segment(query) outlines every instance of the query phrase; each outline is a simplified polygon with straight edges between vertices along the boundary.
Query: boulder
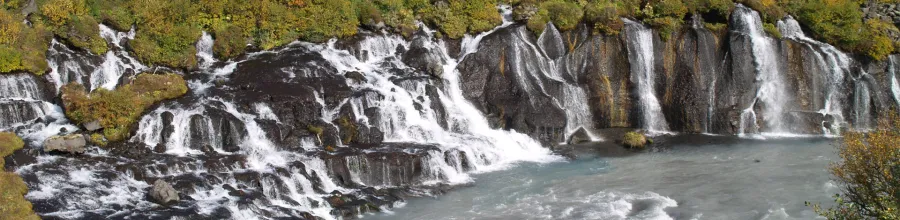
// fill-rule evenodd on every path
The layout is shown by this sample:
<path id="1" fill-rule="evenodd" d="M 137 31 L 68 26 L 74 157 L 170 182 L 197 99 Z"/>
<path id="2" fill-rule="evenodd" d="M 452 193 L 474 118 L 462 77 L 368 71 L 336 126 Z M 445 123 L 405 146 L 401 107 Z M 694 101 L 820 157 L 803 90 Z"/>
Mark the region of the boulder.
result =
<path id="1" fill-rule="evenodd" d="M 73 135 L 59 136 L 53 136 L 44 141 L 44 151 L 49 152 L 54 151 L 70 153 L 85 153 L 86 140 L 83 135 L 79 134 L 71 134 Z"/>
<path id="2" fill-rule="evenodd" d="M 87 130 L 92 132 L 97 130 L 102 129 L 99 120 L 95 120 L 83 124 L 83 125 L 85 128 Z"/>
<path id="3" fill-rule="evenodd" d="M 643 134 L 636 132 L 626 132 L 623 138 L 623 143 L 626 147 L 635 148 L 644 148 L 648 144 L 648 140 Z"/>
<path id="4" fill-rule="evenodd" d="M 159 179 L 154 182 L 150 192 L 150 197 L 156 202 L 163 205 L 168 204 L 172 202 L 176 202 L 180 200 L 179 196 L 177 192 L 170 184 L 162 180 Z"/>
<path id="5" fill-rule="evenodd" d="M 592 141 L 587 131 L 584 127 L 580 127 L 580 128 L 570 135 L 567 140 L 567 144 L 571 145 L 575 144 L 579 144 L 588 142 Z"/>

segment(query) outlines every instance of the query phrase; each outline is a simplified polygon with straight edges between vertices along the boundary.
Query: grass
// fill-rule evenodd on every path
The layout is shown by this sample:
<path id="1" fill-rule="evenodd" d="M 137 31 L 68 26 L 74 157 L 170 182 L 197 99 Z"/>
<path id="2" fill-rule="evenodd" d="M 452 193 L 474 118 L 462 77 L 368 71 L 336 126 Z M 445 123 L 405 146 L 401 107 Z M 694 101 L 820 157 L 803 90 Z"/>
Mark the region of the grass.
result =
<path id="1" fill-rule="evenodd" d="M 27 187 L 23 180 L 16 174 L 12 172 L 4 172 L 3 158 L 11 154 L 16 150 L 23 148 L 24 142 L 13 133 L 5 132 L 0 132 L 0 220 L 21 220 L 40 219 L 32 210 L 32 205 L 29 201 L 25 200 L 24 196 L 27 192 Z"/>
<path id="2" fill-rule="evenodd" d="M 124 140 L 130 132 L 130 128 L 147 108 L 158 102 L 179 97 L 187 92 L 187 87 L 183 78 L 176 74 L 146 74 L 139 74 L 131 84 L 124 85 L 114 90 L 98 89 L 90 93 L 85 92 L 84 86 L 77 84 L 68 84 L 62 88 L 62 97 L 67 117 L 78 123 L 85 123 L 98 120 L 102 128 L 103 136 L 106 140 L 112 142 Z M 93 134 L 91 140 L 96 139 Z M 102 140 L 97 137 L 97 141 Z"/>

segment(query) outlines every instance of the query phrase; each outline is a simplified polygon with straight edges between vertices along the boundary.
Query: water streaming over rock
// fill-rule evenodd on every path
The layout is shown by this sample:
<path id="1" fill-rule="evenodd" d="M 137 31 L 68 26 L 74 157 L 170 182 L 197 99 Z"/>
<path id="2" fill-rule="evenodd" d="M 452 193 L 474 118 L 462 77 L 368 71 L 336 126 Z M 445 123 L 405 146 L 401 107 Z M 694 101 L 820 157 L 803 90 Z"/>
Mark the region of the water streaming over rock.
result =
<path id="1" fill-rule="evenodd" d="M 847 97 L 844 91 L 844 87 L 845 79 L 850 76 L 850 68 L 851 62 L 849 56 L 832 46 L 812 39 L 806 36 L 802 31 L 798 22 L 789 16 L 776 24 L 779 30 L 785 38 L 791 39 L 803 43 L 808 47 L 815 59 L 817 66 L 821 68 L 823 73 L 817 74 L 817 81 L 822 86 L 816 85 L 817 89 L 822 91 L 820 96 L 815 97 L 817 112 L 823 115 L 835 118 L 837 122 L 826 124 L 823 120 L 823 133 L 827 135 L 838 135 L 843 122 L 844 101 Z"/>
<path id="2" fill-rule="evenodd" d="M 741 126 L 739 134 L 744 135 L 756 132 L 781 133 L 788 132 L 784 127 L 784 121 L 783 116 L 788 95 L 779 60 L 775 40 L 767 35 L 763 30 L 762 22 L 758 13 L 742 5 L 738 5 L 732 17 L 732 30 L 744 35 L 749 38 L 756 75 L 755 97 L 753 102 L 741 112 Z M 759 125 L 758 121 L 764 123 Z"/>
<path id="3" fill-rule="evenodd" d="M 641 127 L 651 132 L 667 132 L 669 129 L 661 107 L 655 91 L 656 75 L 653 39 L 653 31 L 641 23 L 626 20 L 625 33 L 627 37 L 628 47 L 628 55 L 631 65 L 632 82 L 635 84 L 637 96 L 640 104 L 638 105 L 641 117 Z"/>
<path id="4" fill-rule="evenodd" d="M 147 68 L 129 55 L 123 44 L 127 40 L 135 38 L 135 31 L 133 28 L 128 32 L 119 32 L 101 24 L 99 27 L 101 36 L 112 46 L 106 54 L 103 61 L 98 68 L 90 74 L 90 89 L 94 90 L 98 88 L 103 88 L 111 90 L 115 88 L 119 83 L 120 78 L 127 73 L 136 74 Z"/>

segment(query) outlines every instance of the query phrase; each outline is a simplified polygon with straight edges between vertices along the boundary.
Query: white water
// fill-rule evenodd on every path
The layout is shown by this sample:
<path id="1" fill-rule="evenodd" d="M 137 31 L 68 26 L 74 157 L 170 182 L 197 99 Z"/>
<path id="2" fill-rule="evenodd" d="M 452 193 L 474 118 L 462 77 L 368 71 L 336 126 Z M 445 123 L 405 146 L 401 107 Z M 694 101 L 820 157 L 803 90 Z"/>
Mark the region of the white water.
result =
<path id="1" fill-rule="evenodd" d="M 789 16 L 785 19 L 777 23 L 778 27 L 783 36 L 806 44 L 812 50 L 817 62 L 818 66 L 825 68 L 828 74 L 815 74 L 825 78 L 824 98 L 822 97 L 824 104 L 818 111 L 824 115 L 831 115 L 838 119 L 838 123 L 833 123 L 832 127 L 822 128 L 826 135 L 839 135 L 840 126 L 843 119 L 843 102 L 845 95 L 842 87 L 845 77 L 850 76 L 850 57 L 833 46 L 820 42 L 806 36 L 802 31 L 797 21 Z"/>
<path id="2" fill-rule="evenodd" d="M 114 47 L 110 48 L 106 54 L 103 63 L 91 74 L 90 81 L 91 85 L 90 89 L 93 90 L 100 88 L 104 88 L 110 90 L 114 89 L 117 85 L 119 80 L 127 71 L 131 71 L 137 74 L 147 68 L 129 55 L 126 49 L 122 44 L 127 40 L 133 39 L 136 31 L 132 28 L 129 32 L 118 32 L 102 24 L 99 27 L 101 36 Z"/>
<path id="3" fill-rule="evenodd" d="M 196 56 L 200 59 L 198 61 L 200 69 L 206 69 L 210 67 L 216 60 L 213 55 L 213 49 L 214 41 L 211 35 L 204 31 L 201 37 L 197 42 L 195 46 L 197 52 Z"/>
<path id="4" fill-rule="evenodd" d="M 897 106 L 900 107 L 900 83 L 898 83 L 897 74 L 898 68 L 900 68 L 900 63 L 897 63 L 896 59 L 896 55 L 893 55 L 889 57 L 890 62 L 889 65 L 890 71 L 889 69 L 891 80 L 891 91 L 894 99 L 897 103 Z"/>
<path id="5" fill-rule="evenodd" d="M 631 67 L 632 81 L 635 85 L 638 93 L 642 122 L 642 128 L 651 132 L 667 132 L 669 128 L 661 108 L 660 103 L 656 96 L 654 86 L 656 78 L 656 73 L 654 69 L 653 36 L 652 30 L 640 23 L 626 20 L 626 25 L 625 32 L 627 36 L 628 55 L 631 63 Z"/>
<path id="6" fill-rule="evenodd" d="M 742 114 L 741 119 L 742 128 L 739 135 L 747 135 L 744 125 L 749 126 L 754 126 L 752 130 L 756 130 L 760 132 L 777 133 L 784 133 L 788 132 L 783 126 L 787 91 L 786 86 L 780 69 L 775 46 L 775 40 L 767 36 L 762 27 L 762 22 L 757 12 L 738 4 L 738 6 L 733 17 L 737 20 L 739 32 L 750 37 L 750 43 L 752 47 L 753 62 L 756 67 L 756 83 L 758 83 L 758 88 L 755 93 L 755 102 L 745 109 Z M 762 121 L 766 126 L 764 132 L 758 123 L 756 117 L 762 115 Z M 763 114 L 757 114 L 754 109 L 756 105 L 762 103 L 762 108 Z M 750 117 L 751 112 L 753 117 Z"/>

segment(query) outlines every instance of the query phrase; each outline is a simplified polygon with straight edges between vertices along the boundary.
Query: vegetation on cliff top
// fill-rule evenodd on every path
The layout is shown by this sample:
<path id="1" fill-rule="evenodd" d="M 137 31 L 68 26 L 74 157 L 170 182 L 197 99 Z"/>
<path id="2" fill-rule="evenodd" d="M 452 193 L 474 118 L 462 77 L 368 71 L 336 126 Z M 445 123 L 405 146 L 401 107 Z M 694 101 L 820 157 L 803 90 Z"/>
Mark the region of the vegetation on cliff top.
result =
<path id="1" fill-rule="evenodd" d="M 197 66 L 194 44 L 204 30 L 216 37 L 214 52 L 218 58 L 232 58 L 244 53 L 248 45 L 261 49 L 269 49 L 297 40 L 321 42 L 334 37 L 348 37 L 356 34 L 359 26 L 370 28 L 383 28 L 408 36 L 416 30 L 416 20 L 438 29 L 439 35 L 457 39 L 467 34 L 490 30 L 502 21 L 495 5 L 506 4 L 525 9 L 523 13 L 532 13 L 524 23 L 535 32 L 542 31 L 547 22 L 552 22 L 561 30 L 571 30 L 583 21 L 597 33 L 615 35 L 625 26 L 619 18 L 624 17 L 643 22 L 658 30 L 662 38 L 666 39 L 686 22 L 692 14 L 702 15 L 710 27 L 723 27 L 737 2 L 760 12 L 768 32 L 777 37 L 778 33 L 773 24 L 788 14 L 794 15 L 815 37 L 847 51 L 880 59 L 897 50 L 900 43 L 890 41 L 885 32 L 897 29 L 892 23 L 876 20 L 863 21 L 860 7 L 864 0 L 503 0 L 195 0 L 36 0 L 37 9 L 25 9 L 23 0 L 7 0 L 0 3 L 0 72 L 27 71 L 39 74 L 48 70 L 44 56 L 52 35 L 71 45 L 99 54 L 108 50 L 106 42 L 99 36 L 98 24 L 103 23 L 122 32 L 134 27 L 139 34 L 129 45 L 138 59 L 147 64 L 189 69 Z M 23 23 L 27 12 L 30 24 Z"/>
<path id="2" fill-rule="evenodd" d="M 27 192 L 27 187 L 22 179 L 16 173 L 4 171 L 4 157 L 11 155 L 15 151 L 23 148 L 24 142 L 13 133 L 5 132 L 0 132 L 0 220 L 21 220 L 40 219 L 32 210 L 32 205 L 29 201 L 25 200 L 24 196 Z"/>
<path id="3" fill-rule="evenodd" d="M 88 93 L 82 85 L 73 83 L 62 87 L 62 98 L 67 117 L 78 123 L 88 123 L 96 120 L 100 122 L 104 138 L 109 141 L 120 141 L 127 137 L 130 131 L 130 126 L 137 121 L 143 112 L 152 105 L 163 100 L 176 98 L 184 95 L 187 91 L 186 83 L 180 75 L 174 74 L 145 74 L 137 75 L 133 82 L 119 87 L 112 91 L 100 88 Z"/>

